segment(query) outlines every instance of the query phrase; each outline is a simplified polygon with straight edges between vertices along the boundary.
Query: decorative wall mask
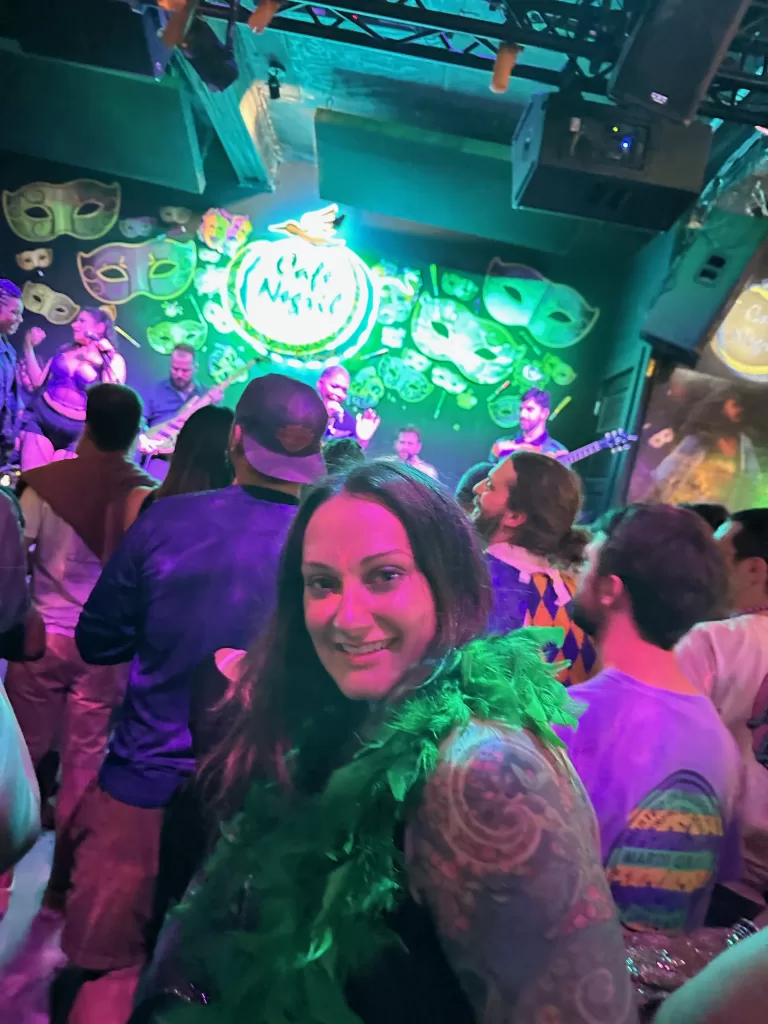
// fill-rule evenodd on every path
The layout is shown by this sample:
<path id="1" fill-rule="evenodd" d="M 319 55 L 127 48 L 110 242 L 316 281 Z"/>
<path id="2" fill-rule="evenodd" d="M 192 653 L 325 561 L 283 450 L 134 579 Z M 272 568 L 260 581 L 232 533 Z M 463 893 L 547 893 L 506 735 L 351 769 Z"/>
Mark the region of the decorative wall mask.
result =
<path id="1" fill-rule="evenodd" d="M 25 185 L 15 191 L 4 190 L 2 194 L 3 209 L 8 223 L 15 234 L 29 242 L 48 242 L 62 235 L 70 235 L 81 240 L 91 240 L 103 236 L 113 227 L 119 217 L 121 190 L 117 183 L 107 184 L 91 179 L 77 179 L 60 184 L 36 182 Z"/>

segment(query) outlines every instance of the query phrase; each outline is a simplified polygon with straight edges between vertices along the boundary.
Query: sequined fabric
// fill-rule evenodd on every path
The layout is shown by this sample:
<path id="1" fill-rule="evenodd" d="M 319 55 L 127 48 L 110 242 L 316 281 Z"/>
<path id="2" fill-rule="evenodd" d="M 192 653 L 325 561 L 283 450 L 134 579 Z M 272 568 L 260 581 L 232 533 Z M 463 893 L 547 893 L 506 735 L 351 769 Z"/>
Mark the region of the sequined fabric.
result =
<path id="1" fill-rule="evenodd" d="M 642 1020 L 651 1020 L 656 1008 L 668 996 L 694 977 L 722 952 L 758 931 L 751 921 L 741 920 L 729 928 L 701 928 L 688 935 L 667 936 L 661 933 L 624 932 L 627 952 L 627 966 L 635 986 L 644 1015 Z"/>

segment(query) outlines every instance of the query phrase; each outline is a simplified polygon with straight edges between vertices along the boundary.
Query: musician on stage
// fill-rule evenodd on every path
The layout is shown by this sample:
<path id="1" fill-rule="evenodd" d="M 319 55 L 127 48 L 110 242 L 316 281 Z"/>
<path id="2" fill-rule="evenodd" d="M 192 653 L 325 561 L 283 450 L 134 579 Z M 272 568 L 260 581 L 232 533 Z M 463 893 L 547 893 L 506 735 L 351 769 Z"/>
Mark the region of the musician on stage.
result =
<path id="1" fill-rule="evenodd" d="M 365 450 L 380 424 L 380 418 L 374 409 L 367 409 L 356 417 L 344 408 L 351 382 L 349 373 L 341 364 L 325 368 L 317 383 L 317 390 L 325 405 L 330 418 L 324 439 L 354 437 Z"/>
<path id="2" fill-rule="evenodd" d="M 493 446 L 491 455 L 496 460 L 500 460 L 515 451 L 524 450 L 533 451 L 558 457 L 569 450 L 549 435 L 547 425 L 551 407 L 551 396 L 546 390 L 531 388 L 522 395 L 519 416 L 519 433 L 512 439 L 500 438 Z"/>
<path id="3" fill-rule="evenodd" d="M 218 404 L 223 398 L 223 388 L 217 387 L 208 390 L 195 378 L 198 367 L 195 350 L 188 344 L 180 343 L 171 352 L 169 377 L 157 383 L 151 391 L 145 403 L 145 431 L 174 420 L 185 405 L 193 398 L 202 398 L 207 395 L 209 404 Z M 150 458 L 147 468 L 152 476 L 162 481 L 167 473 L 170 454 L 161 454 L 157 453 Z M 139 439 L 139 453 L 147 454 L 148 448 L 141 435 Z"/>
<path id="4" fill-rule="evenodd" d="M 439 475 L 437 469 L 419 457 L 422 447 L 421 435 L 417 428 L 411 425 L 399 429 L 394 445 L 397 456 L 400 461 L 418 470 L 433 479 L 437 480 Z"/>

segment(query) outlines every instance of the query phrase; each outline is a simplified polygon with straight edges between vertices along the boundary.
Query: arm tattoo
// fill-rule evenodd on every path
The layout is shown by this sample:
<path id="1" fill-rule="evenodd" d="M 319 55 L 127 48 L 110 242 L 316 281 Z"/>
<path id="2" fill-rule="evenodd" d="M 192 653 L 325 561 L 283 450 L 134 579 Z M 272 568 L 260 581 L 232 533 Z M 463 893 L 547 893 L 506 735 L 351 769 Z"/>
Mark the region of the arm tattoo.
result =
<path id="1" fill-rule="evenodd" d="M 600 860 L 594 813 L 584 791 L 566 760 L 560 754 L 546 752 L 526 733 L 474 723 L 448 742 L 437 770 L 431 776 L 407 835 L 409 881 L 415 896 L 430 906 L 443 947 L 471 1002 L 478 1024 L 634 1024 L 637 1018 L 620 929 Z"/>

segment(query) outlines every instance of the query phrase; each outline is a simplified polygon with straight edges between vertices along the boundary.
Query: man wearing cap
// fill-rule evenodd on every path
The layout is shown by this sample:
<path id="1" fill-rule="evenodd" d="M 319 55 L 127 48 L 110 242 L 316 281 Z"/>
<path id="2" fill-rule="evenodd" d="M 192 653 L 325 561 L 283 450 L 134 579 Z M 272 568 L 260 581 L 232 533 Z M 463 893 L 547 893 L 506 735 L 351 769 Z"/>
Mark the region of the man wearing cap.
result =
<path id="1" fill-rule="evenodd" d="M 201 668 L 222 648 L 246 649 L 271 612 L 280 551 L 298 504 L 301 485 L 311 483 L 325 473 L 320 450 L 328 415 L 314 388 L 277 373 L 252 380 L 237 405 L 228 451 L 236 473 L 234 486 L 217 491 L 171 497 L 153 506 L 138 519 L 106 566 L 82 612 L 76 632 L 77 647 L 86 663 L 104 665 L 132 661 L 127 692 L 98 780 L 85 797 L 73 821 L 74 866 L 68 877 L 52 878 L 50 889 L 68 890 L 62 948 L 70 962 L 70 982 L 78 968 L 87 983 L 80 989 L 70 1021 L 102 1023 L 128 1019 L 134 987 L 146 958 L 145 933 L 152 916 L 159 861 L 160 834 L 165 809 L 196 766 L 190 724 L 191 703 Z"/>

